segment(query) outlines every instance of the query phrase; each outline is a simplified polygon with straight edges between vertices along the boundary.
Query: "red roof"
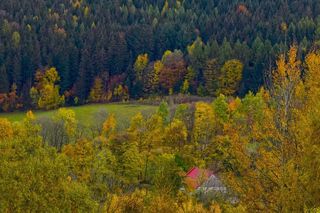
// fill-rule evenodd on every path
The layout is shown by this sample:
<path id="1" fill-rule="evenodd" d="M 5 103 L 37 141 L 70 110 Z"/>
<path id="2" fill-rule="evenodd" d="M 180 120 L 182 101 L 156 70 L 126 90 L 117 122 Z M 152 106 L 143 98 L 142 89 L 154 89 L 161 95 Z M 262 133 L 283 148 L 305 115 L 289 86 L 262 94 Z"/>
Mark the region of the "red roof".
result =
<path id="1" fill-rule="evenodd" d="M 197 168 L 199 167 L 193 167 L 186 175 L 186 184 L 190 187 L 194 189 L 195 189 L 202 185 L 209 177 L 213 175 L 213 172 L 209 170 L 203 169 Z"/>

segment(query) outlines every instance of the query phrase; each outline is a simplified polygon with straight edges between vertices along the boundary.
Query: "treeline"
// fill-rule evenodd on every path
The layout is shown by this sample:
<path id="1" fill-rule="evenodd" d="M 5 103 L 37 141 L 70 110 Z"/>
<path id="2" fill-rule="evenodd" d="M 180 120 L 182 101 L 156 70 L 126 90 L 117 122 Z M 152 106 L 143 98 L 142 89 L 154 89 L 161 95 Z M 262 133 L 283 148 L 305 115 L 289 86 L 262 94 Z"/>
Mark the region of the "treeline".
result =
<path id="1" fill-rule="evenodd" d="M 272 83 L 268 89 L 261 88 L 257 94 L 249 93 L 243 98 L 228 98 L 221 95 L 211 103 L 199 102 L 193 105 L 183 104 L 172 109 L 163 101 L 155 114 L 144 116 L 140 113 L 133 117 L 129 127 L 125 129 L 119 129 L 116 119 L 113 115 L 106 116 L 102 122 L 95 120 L 96 127 L 85 130 L 79 128 L 73 111 L 63 108 L 57 111 L 50 121 L 37 121 L 31 111 L 22 123 L 12 123 L 4 119 L 0 120 L 0 192 L 0 210 L 6 212 L 30 211 L 141 212 L 309 212 L 318 211 L 320 207 L 319 199 L 320 193 L 319 178 L 320 164 L 319 160 L 320 148 L 319 140 L 320 134 L 320 84 L 320 54 L 316 52 L 309 53 L 302 62 L 297 57 L 297 47 L 292 47 L 287 55 L 282 55 L 277 62 L 277 67 L 272 73 Z M 225 193 L 197 193 L 186 186 L 184 179 L 185 172 L 195 166 L 212 170 L 228 189 Z"/>
<path id="2" fill-rule="evenodd" d="M 68 94 L 70 98 L 66 103 L 73 104 L 75 97 L 82 104 L 88 99 L 95 78 L 101 77 L 107 91 L 114 90 L 112 84 L 121 85 L 127 92 L 130 97 L 140 97 L 142 93 L 134 74 L 134 64 L 138 55 L 147 53 L 150 61 L 161 59 L 166 50 L 181 50 L 187 67 L 192 68 L 196 73 L 189 84 L 194 83 L 194 87 L 190 92 L 195 94 L 205 86 L 204 64 L 209 60 L 216 59 L 221 66 L 229 60 L 235 59 L 240 60 L 244 67 L 241 84 L 236 93 L 243 94 L 250 90 L 256 92 L 263 83 L 263 79 L 273 65 L 274 60 L 279 54 L 287 51 L 287 45 L 296 42 L 300 48 L 299 56 L 304 56 L 311 47 L 318 45 L 319 39 L 320 22 L 317 16 L 320 12 L 319 1 L 283 1 L 279 0 L 263 1 L 235 1 L 229 2 L 219 1 L 171 0 L 143 1 L 139 0 L 127 1 L 51 0 L 47 1 L 9 0 L 0 0 L 0 92 L 2 96 L 15 91 L 25 105 L 30 102 L 30 90 L 34 83 L 38 69 L 42 70 L 46 67 L 55 67 L 58 71 L 61 78 L 60 85 L 60 94 Z M 190 54 L 187 47 L 198 42 L 201 37 L 210 54 L 204 56 L 201 48 L 196 48 L 195 53 Z"/>
<path id="3" fill-rule="evenodd" d="M 244 65 L 237 59 L 228 60 L 224 64 L 220 64 L 218 59 L 213 59 L 209 60 L 210 50 L 209 46 L 204 44 L 199 37 L 188 49 L 190 59 L 194 62 L 194 66 L 188 66 L 182 52 L 179 50 L 172 51 L 168 50 L 163 55 L 161 60 L 149 61 L 149 54 L 142 54 L 138 56 L 133 66 L 132 85 L 131 89 L 135 91 L 133 98 L 139 98 L 148 97 L 178 93 L 187 95 L 196 94 L 199 96 L 218 96 L 220 93 L 228 96 L 236 95 L 240 87 Z M 109 79 L 106 73 L 96 76 L 87 98 L 81 101 L 78 96 L 75 96 L 74 90 L 68 91 L 60 95 L 60 84 L 61 78 L 56 69 L 53 67 L 37 71 L 35 75 L 35 80 L 29 92 L 30 102 L 28 106 L 37 109 L 55 109 L 66 104 L 71 104 L 76 105 L 83 102 L 98 103 L 116 101 L 128 101 L 130 97 L 129 87 L 122 83 L 124 76 L 116 76 Z M 17 85 L 14 83 L 9 93 L 0 94 L 0 111 L 12 111 L 23 107 L 23 97 L 17 95 Z M 198 79 L 202 79 L 203 84 L 199 83 Z"/>

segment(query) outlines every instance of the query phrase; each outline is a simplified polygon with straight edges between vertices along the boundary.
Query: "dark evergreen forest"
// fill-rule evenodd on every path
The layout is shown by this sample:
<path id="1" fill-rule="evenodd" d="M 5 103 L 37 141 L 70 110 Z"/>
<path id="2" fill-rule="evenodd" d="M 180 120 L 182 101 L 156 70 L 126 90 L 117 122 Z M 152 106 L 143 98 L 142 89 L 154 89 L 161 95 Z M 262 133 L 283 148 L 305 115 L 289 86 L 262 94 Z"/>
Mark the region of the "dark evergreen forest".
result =
<path id="1" fill-rule="evenodd" d="M 137 81 L 133 66 L 139 54 L 148 54 L 150 62 L 160 59 L 166 50 L 181 50 L 183 54 L 184 66 L 193 68 L 191 94 L 211 95 L 197 88 L 205 87 L 206 76 L 204 70 L 208 61 L 214 59 L 220 64 L 232 59 L 240 60 L 244 66 L 241 83 L 237 90 L 237 95 L 245 94 L 248 90 L 257 91 L 271 71 L 279 54 L 287 51 L 289 46 L 294 43 L 298 45 L 300 57 L 304 56 L 310 49 L 318 45 L 320 40 L 320 2 L 312 0 L 294 0 L 290 1 L 278 0 L 245 0 L 241 1 L 235 0 L 226 1 L 220 0 L 132 0 L 126 1 L 120 0 L 0 0 L 0 93 L 4 94 L 12 92 L 12 85 L 16 85 L 15 90 L 25 105 L 30 102 L 30 89 L 34 85 L 36 70 L 55 66 L 61 78 L 59 85 L 61 94 L 67 94 L 66 102 L 72 104 L 75 96 L 81 103 L 87 100 L 95 79 L 98 75 L 103 81 L 106 88 L 121 84 L 126 88 L 131 98 L 139 98 L 148 94 Z M 192 44 L 201 46 L 191 55 L 188 49 Z M 162 95 L 169 91 L 158 90 Z"/>

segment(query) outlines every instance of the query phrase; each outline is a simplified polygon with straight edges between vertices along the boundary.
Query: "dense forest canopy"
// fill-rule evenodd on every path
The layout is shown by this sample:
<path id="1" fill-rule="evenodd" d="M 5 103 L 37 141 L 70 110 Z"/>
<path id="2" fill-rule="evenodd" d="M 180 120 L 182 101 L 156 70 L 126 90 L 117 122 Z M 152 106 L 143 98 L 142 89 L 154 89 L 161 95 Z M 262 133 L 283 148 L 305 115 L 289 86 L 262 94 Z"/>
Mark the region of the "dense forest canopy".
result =
<path id="1" fill-rule="evenodd" d="M 74 98 L 82 103 L 89 99 L 89 94 L 96 78 L 101 78 L 105 91 L 118 89 L 114 85 L 121 85 L 131 98 L 138 98 L 148 93 L 142 87 L 137 80 L 133 66 L 139 54 L 148 54 L 150 62 L 161 59 L 166 50 L 182 50 L 184 66 L 191 68 L 197 73 L 188 79 L 191 88 L 189 92 L 200 95 L 212 95 L 201 87 L 206 87 L 204 68 L 208 60 L 216 59 L 221 66 L 228 60 L 239 59 L 244 66 L 241 83 L 237 89 L 236 94 L 245 94 L 248 90 L 255 91 L 264 83 L 264 79 L 274 65 L 274 61 L 279 54 L 286 52 L 290 44 L 295 43 L 299 45 L 299 55 L 303 55 L 312 47 L 318 44 L 320 37 L 320 2 L 311 0 L 287 1 L 276 0 L 260 1 L 182 0 L 160 0 L 156 1 L 134 0 L 125 1 L 115 0 L 9 0 L 0 0 L 0 93 L 5 94 L 12 92 L 12 84 L 16 93 L 25 103 L 30 102 L 30 89 L 34 85 L 36 70 L 55 66 L 61 78 L 59 84 L 60 94 L 67 94 L 66 103 L 74 104 Z M 194 43 L 201 48 L 193 54 L 187 49 Z M 181 85 L 185 79 L 180 79 L 177 85 Z M 162 93 L 169 93 L 167 89 Z"/>
<path id="2" fill-rule="evenodd" d="M 320 1 L 312 0 L 241 0 L 128 0 L 0 0 L 0 212 L 161 212 L 171 213 L 212 212 L 320 212 L 320 14 Z M 5 112 L 41 109 L 35 113 L 28 111 L 22 120 L 14 122 L 7 120 L 11 116 L 18 116 L 20 112 L 9 114 Z M 67 107 L 86 103 L 102 103 L 75 107 Z M 110 106 L 110 111 L 105 111 L 103 106 Z"/>
<path id="3" fill-rule="evenodd" d="M 319 159 L 320 151 L 319 137 L 320 133 L 320 52 L 311 52 L 302 61 L 297 58 L 297 46 L 292 46 L 289 51 L 277 59 L 277 66 L 272 73 L 273 83 L 269 90 L 261 88 L 256 94 L 250 92 L 242 98 L 221 95 L 211 102 L 199 102 L 192 104 L 170 105 L 163 101 L 154 113 L 136 113 L 125 128 L 123 120 L 118 120 L 114 114 L 103 111 L 93 116 L 92 122 L 80 123 L 74 110 L 67 108 L 51 111 L 51 117 L 37 118 L 30 110 L 21 122 L 11 122 L 0 117 L 0 212 L 86 212 L 125 213 L 129 212 L 146 213 L 160 212 L 171 213 L 200 213 L 288 212 L 320 212 L 320 163 Z M 44 79 L 56 80 L 57 71 L 53 68 L 46 71 Z M 229 63 L 223 70 L 229 68 Z M 141 56 L 142 61 L 147 57 Z M 305 73 L 302 75 L 303 66 Z"/>

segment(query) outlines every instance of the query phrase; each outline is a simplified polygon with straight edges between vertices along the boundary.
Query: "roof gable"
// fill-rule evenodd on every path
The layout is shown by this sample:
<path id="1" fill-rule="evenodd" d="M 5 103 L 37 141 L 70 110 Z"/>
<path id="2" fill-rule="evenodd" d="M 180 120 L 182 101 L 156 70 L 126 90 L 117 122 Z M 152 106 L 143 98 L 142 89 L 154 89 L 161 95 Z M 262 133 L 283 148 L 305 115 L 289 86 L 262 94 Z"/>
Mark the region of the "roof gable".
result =
<path id="1" fill-rule="evenodd" d="M 208 178 L 212 175 L 214 175 L 212 174 L 214 173 L 209 170 L 201 169 L 197 167 L 195 167 L 191 169 L 186 175 L 186 177 L 193 178 L 193 179 L 197 179 L 202 177 L 207 179 Z"/>
<path id="2" fill-rule="evenodd" d="M 197 167 L 195 167 L 191 169 L 186 175 L 185 181 L 187 185 L 191 188 L 195 189 L 202 185 L 205 182 L 209 179 L 209 177 L 213 175 L 213 172 L 209 171 L 210 170 L 201 169 Z"/>

